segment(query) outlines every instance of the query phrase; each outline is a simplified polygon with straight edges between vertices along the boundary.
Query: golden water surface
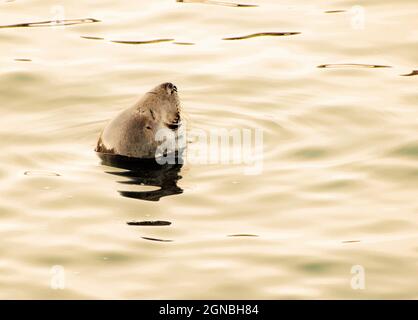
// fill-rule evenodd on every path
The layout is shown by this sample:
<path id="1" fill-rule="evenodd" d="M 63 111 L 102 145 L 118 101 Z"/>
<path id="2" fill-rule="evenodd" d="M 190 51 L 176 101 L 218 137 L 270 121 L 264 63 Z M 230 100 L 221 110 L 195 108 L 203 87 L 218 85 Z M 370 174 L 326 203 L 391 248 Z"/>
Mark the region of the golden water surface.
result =
<path id="1" fill-rule="evenodd" d="M 250 7 L 215 1 L 100 1 L 0 0 L 0 194 L 0 298 L 108 298 L 112 299 L 179 298 L 314 298 L 418 298 L 418 138 L 418 75 L 418 30 L 415 0 L 323 1 L 242 1 Z M 263 130 L 263 170 L 256 175 L 244 174 L 245 165 L 221 164 L 190 164 L 158 173 L 143 171 L 131 172 L 102 165 L 93 148 L 106 122 L 157 84 L 169 81 L 176 84 L 189 127 L 207 130 L 213 128 Z M 353 278 L 362 276 L 364 286 L 358 287 Z M 163 221 L 162 225 L 147 225 L 147 221 Z"/>

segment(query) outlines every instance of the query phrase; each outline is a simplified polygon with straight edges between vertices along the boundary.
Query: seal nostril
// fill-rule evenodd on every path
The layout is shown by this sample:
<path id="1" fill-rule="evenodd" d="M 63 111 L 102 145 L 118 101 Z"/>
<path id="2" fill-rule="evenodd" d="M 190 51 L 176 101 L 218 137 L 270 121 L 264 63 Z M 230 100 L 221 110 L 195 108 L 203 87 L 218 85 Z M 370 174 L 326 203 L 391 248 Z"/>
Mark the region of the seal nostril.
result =
<path id="1" fill-rule="evenodd" d="M 172 94 L 173 92 L 177 92 L 177 87 L 172 83 L 168 82 L 164 84 L 166 91 L 167 89 L 168 94 Z"/>

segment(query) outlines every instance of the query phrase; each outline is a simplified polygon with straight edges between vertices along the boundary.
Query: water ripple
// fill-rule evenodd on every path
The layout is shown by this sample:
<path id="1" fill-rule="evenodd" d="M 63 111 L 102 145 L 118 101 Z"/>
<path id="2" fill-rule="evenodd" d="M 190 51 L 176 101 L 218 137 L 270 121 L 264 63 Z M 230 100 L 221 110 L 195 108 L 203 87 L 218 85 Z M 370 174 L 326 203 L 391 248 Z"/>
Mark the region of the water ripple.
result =
<path id="1" fill-rule="evenodd" d="M 243 36 L 229 37 L 223 38 L 223 40 L 241 40 L 253 38 L 257 37 L 270 36 L 276 37 L 279 36 L 287 36 L 300 34 L 300 32 L 263 32 L 261 33 L 256 33 Z"/>
<path id="2" fill-rule="evenodd" d="M 171 222 L 167 221 L 130 221 L 132 222 L 127 222 L 128 225 L 135 226 L 166 226 L 171 225 Z"/>
<path id="3" fill-rule="evenodd" d="M 347 63 L 345 64 L 322 64 L 317 66 L 317 68 L 389 68 L 392 66 L 385 65 L 365 64 L 351 63 Z"/>
<path id="4" fill-rule="evenodd" d="M 109 40 L 114 43 L 125 44 L 132 44 L 136 45 L 145 44 L 151 44 L 165 42 L 171 42 L 175 40 L 173 39 L 156 39 L 152 40 L 142 40 L 138 41 L 118 40 Z"/>
<path id="5" fill-rule="evenodd" d="M 100 20 L 90 18 L 86 18 L 84 19 L 79 19 L 57 20 L 52 20 L 36 22 L 22 23 L 15 24 L 9 25 L 0 25 L 0 28 L 10 28 L 31 27 L 47 27 L 66 26 L 71 25 L 84 24 L 100 22 Z"/>

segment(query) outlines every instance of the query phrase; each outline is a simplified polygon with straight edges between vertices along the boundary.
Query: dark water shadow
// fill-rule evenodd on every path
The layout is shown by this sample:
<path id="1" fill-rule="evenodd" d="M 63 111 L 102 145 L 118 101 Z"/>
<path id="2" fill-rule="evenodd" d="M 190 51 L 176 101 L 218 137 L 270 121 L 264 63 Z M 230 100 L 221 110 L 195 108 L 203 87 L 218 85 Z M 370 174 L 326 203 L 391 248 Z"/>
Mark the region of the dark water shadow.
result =
<path id="1" fill-rule="evenodd" d="M 326 10 L 328 11 L 324 11 L 324 13 L 329 13 L 327 14 L 336 13 L 342 13 L 347 11 L 345 10 Z"/>
<path id="2" fill-rule="evenodd" d="M 418 75 L 418 70 L 412 70 L 410 73 L 406 74 L 402 74 L 401 76 L 413 76 Z"/>
<path id="3" fill-rule="evenodd" d="M 346 241 L 342 241 L 342 243 L 358 243 L 362 241 L 359 240 L 344 240 Z"/>
<path id="4" fill-rule="evenodd" d="M 127 225 L 136 226 L 167 226 L 171 225 L 171 222 L 167 221 L 162 221 L 159 220 L 155 221 L 133 221 L 127 222 Z"/>
<path id="5" fill-rule="evenodd" d="M 207 0 L 176 0 L 176 2 L 183 3 L 195 3 L 206 4 L 223 6 L 234 7 L 240 7 L 245 8 L 254 7 L 258 7 L 258 5 L 248 4 L 236 3 L 223 1 Z"/>
<path id="6" fill-rule="evenodd" d="M 173 44 L 177 45 L 181 45 L 186 46 L 195 45 L 195 43 L 191 42 L 173 42 Z"/>
<path id="7" fill-rule="evenodd" d="M 173 240 L 166 239 L 162 239 L 149 237 L 143 237 L 145 236 L 141 237 L 142 239 L 150 241 L 163 242 L 173 242 Z"/>
<path id="8" fill-rule="evenodd" d="M 232 235 L 227 235 L 227 237 L 259 237 L 259 235 L 253 234 L 230 234 Z"/>
<path id="9" fill-rule="evenodd" d="M 174 41 L 174 39 L 153 39 L 155 40 L 150 40 L 132 41 L 114 40 L 109 40 L 114 43 L 125 44 L 141 45 L 142 44 L 152 44 L 156 43 L 169 42 Z"/>
<path id="10" fill-rule="evenodd" d="M 177 186 L 177 182 L 182 178 L 179 174 L 183 164 L 168 164 L 160 165 L 153 159 L 148 160 L 131 158 L 117 155 L 98 153 L 99 156 L 102 160 L 102 164 L 126 170 L 124 171 L 106 171 L 106 173 L 125 178 L 127 180 L 117 181 L 122 185 L 127 185 L 150 186 L 157 187 L 160 189 L 149 191 L 129 191 L 119 190 L 118 192 L 124 197 L 150 201 L 158 201 L 163 197 L 180 194 L 183 193 L 183 189 Z"/>
<path id="11" fill-rule="evenodd" d="M 326 64 L 318 65 L 317 68 L 391 68 L 391 66 L 385 65 L 366 64 L 348 63 L 346 64 Z"/>
<path id="12" fill-rule="evenodd" d="M 231 37 L 224 38 L 221 40 L 241 40 L 253 38 L 257 37 L 268 36 L 275 36 L 273 37 L 282 36 L 287 36 L 300 34 L 300 32 L 265 32 L 261 33 L 256 33 L 243 36 Z"/>
<path id="13" fill-rule="evenodd" d="M 30 62 L 33 60 L 26 58 L 15 58 L 14 61 L 23 62 Z"/>
<path id="14" fill-rule="evenodd" d="M 9 28 L 30 27 L 48 27 L 65 26 L 81 24 L 84 24 L 100 22 L 100 20 L 90 18 L 87 18 L 83 19 L 79 19 L 57 20 L 52 20 L 36 22 L 23 23 L 8 25 L 0 25 L 0 28 Z"/>
<path id="15" fill-rule="evenodd" d="M 101 37 L 89 36 L 79 36 L 84 39 L 95 40 L 103 40 L 105 39 Z"/>
<path id="16" fill-rule="evenodd" d="M 133 41 L 127 40 L 110 40 L 110 42 L 122 44 L 141 45 L 146 44 L 150 44 L 167 42 L 172 42 L 172 43 L 172 44 L 186 46 L 195 45 L 195 43 L 191 42 L 173 42 L 176 39 L 155 39 L 151 40 L 131 40 Z M 104 40 L 106 39 L 102 37 L 90 36 L 81 36 L 79 37 L 84 39 L 91 40 Z"/>

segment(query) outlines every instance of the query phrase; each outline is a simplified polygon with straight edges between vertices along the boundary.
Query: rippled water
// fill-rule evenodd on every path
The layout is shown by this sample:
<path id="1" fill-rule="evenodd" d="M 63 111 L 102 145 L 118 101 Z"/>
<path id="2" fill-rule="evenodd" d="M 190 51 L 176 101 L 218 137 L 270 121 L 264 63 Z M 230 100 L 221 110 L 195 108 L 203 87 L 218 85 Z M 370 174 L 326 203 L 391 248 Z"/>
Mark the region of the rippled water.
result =
<path id="1" fill-rule="evenodd" d="M 257 7 L 237 7 L 218 1 L 88 1 L 58 5 L 54 0 L 0 1 L 0 87 L 1 198 L 0 203 L 0 298 L 418 298 L 418 244 L 417 227 L 418 155 L 417 62 L 418 58 L 416 4 L 415 0 L 362 2 L 336 1 L 327 5 L 321 1 L 241 1 Z M 169 80 L 177 85 L 189 126 L 206 130 L 214 128 L 263 130 L 264 160 L 260 175 L 244 175 L 243 165 L 193 164 L 171 167 L 157 174 L 150 170 L 127 171 L 102 165 L 93 148 L 105 123 L 155 85 Z M 353 290 L 351 269 L 357 265 L 365 270 L 365 289 Z M 57 275 L 66 289 L 53 289 Z"/>

